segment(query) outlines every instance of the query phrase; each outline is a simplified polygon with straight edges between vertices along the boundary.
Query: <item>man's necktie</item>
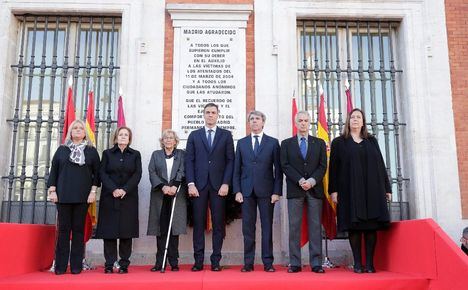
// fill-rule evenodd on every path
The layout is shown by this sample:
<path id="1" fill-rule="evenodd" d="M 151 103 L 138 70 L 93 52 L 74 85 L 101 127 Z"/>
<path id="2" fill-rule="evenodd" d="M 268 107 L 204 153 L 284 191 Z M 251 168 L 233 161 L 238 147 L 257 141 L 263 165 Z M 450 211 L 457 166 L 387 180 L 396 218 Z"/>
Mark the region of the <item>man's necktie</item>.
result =
<path id="1" fill-rule="evenodd" d="M 255 140 L 254 147 L 254 153 L 256 157 L 258 155 L 259 147 L 259 138 L 258 140 L 259 136 L 258 135 L 254 135 Z"/>
<path id="2" fill-rule="evenodd" d="M 208 143 L 210 150 L 212 146 L 212 134 L 213 130 L 211 129 L 209 129 L 208 132 Z"/>
<path id="3" fill-rule="evenodd" d="M 306 158 L 307 152 L 307 146 L 305 137 L 301 137 L 300 148 L 301 154 L 304 159 Z"/>

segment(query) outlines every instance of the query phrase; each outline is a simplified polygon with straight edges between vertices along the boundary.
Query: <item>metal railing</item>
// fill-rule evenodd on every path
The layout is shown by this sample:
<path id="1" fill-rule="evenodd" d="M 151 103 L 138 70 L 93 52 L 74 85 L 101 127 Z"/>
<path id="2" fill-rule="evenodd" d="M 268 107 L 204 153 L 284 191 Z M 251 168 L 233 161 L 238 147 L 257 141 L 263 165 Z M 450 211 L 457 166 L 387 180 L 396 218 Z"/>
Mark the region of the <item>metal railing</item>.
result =
<path id="1" fill-rule="evenodd" d="M 11 66 L 16 76 L 16 89 L 10 97 L 14 102 L 13 118 L 7 120 L 11 127 L 11 155 L 8 175 L 2 177 L 4 181 L 3 188 L 2 221 L 25 223 L 55 223 L 55 207 L 46 199 L 46 184 L 49 174 L 51 157 L 60 143 L 60 137 L 63 131 L 67 85 L 67 78 L 72 74 L 74 82 L 73 91 L 77 118 L 85 119 L 87 110 L 88 92 L 93 89 L 95 98 L 96 145 L 99 151 L 107 148 L 111 132 L 116 122 L 115 103 L 118 92 L 117 86 L 119 78 L 119 41 L 121 18 L 110 16 L 69 16 L 47 15 L 22 15 L 17 17 L 20 28 L 18 38 L 18 56 L 17 63 Z"/>
<path id="2" fill-rule="evenodd" d="M 313 134 L 317 133 L 320 93 L 322 87 L 326 106 L 326 117 L 330 141 L 342 132 L 347 115 L 346 106 L 345 83 L 349 83 L 349 89 L 355 107 L 363 109 L 366 115 L 370 132 L 378 139 L 386 165 L 387 173 L 392 184 L 394 194 L 391 206 L 391 214 L 393 220 L 409 219 L 409 209 L 407 199 L 404 190 L 405 184 L 409 179 L 403 176 L 401 143 L 400 136 L 405 126 L 398 112 L 401 104 L 401 98 L 398 88 L 398 80 L 404 71 L 397 68 L 395 53 L 397 28 L 399 24 L 395 22 L 373 21 L 348 21 L 314 20 L 305 19 L 297 21 L 298 49 L 298 76 L 300 92 L 298 98 L 299 105 L 310 112 L 313 116 L 312 129 Z"/>

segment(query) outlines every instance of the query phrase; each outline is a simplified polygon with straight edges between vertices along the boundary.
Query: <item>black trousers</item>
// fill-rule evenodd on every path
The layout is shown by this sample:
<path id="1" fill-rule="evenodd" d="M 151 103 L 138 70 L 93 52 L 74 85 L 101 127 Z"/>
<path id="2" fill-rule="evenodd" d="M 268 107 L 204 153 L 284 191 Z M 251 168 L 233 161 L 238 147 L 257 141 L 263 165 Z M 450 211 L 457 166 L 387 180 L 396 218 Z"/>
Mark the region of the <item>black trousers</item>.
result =
<path id="1" fill-rule="evenodd" d="M 130 261 L 129 259 L 131 255 L 132 247 L 132 238 L 124 239 L 120 238 L 119 241 L 119 254 L 120 258 L 119 263 L 120 267 L 124 268 L 128 268 Z M 117 239 L 104 239 L 104 249 L 105 263 L 105 267 L 112 267 L 115 261 L 117 261 L 118 256 L 117 255 Z"/>
<path id="2" fill-rule="evenodd" d="M 155 265 L 163 265 L 164 254 L 171 213 L 173 197 L 166 195 L 164 195 L 160 218 L 160 234 L 157 238 L 157 246 L 156 261 Z M 178 253 L 179 237 L 180 236 L 171 234 L 169 240 L 167 258 L 170 265 L 174 267 L 178 265 L 179 251 Z"/>
<path id="3" fill-rule="evenodd" d="M 271 197 L 258 198 L 253 191 L 250 197 L 244 197 L 244 201 L 242 204 L 242 230 L 244 238 L 244 265 L 253 265 L 255 257 L 255 239 L 256 231 L 257 209 L 257 205 L 260 213 L 261 231 L 261 255 L 264 266 L 271 266 L 274 260 L 273 255 L 272 229 L 274 206 L 271 202 Z"/>
<path id="4" fill-rule="evenodd" d="M 195 264 L 199 265 L 203 265 L 205 248 L 205 231 L 208 202 L 209 202 L 211 212 L 212 230 L 212 243 L 213 251 L 210 259 L 212 265 L 219 265 L 222 256 L 221 252 L 225 231 L 225 197 L 218 196 L 218 190 L 216 190 L 209 185 L 208 185 L 203 189 L 198 191 L 200 196 L 192 199 L 193 213 L 193 243 Z"/>
<path id="5" fill-rule="evenodd" d="M 67 268 L 69 259 L 70 261 L 70 267 L 72 271 L 77 271 L 82 269 L 82 262 L 84 254 L 84 231 L 86 215 L 88 208 L 88 203 L 68 204 L 61 204 L 59 203 L 56 205 L 58 213 L 58 238 L 57 238 L 55 254 L 56 271 L 65 272 Z M 70 247 L 70 235 L 71 237 L 71 250 Z"/>

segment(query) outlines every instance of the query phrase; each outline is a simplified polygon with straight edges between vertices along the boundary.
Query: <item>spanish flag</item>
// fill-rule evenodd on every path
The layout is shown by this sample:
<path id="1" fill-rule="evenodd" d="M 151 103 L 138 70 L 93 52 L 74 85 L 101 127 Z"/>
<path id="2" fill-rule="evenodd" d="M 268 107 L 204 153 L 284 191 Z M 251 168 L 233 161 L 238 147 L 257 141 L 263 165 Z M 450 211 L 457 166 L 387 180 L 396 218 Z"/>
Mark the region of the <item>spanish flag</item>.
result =
<path id="1" fill-rule="evenodd" d="M 335 239 L 337 230 L 336 223 L 336 207 L 332 200 L 328 192 L 328 184 L 329 180 L 328 175 L 328 161 L 327 163 L 327 169 L 323 179 L 323 183 L 324 193 L 326 198 L 323 203 L 322 214 L 322 224 L 324 228 L 328 239 Z M 330 154 L 330 142 L 328 132 L 328 128 L 326 120 L 325 110 L 325 106 L 323 90 L 321 90 L 319 110 L 318 126 L 317 137 L 325 141 L 327 148 L 327 160 L 329 160 Z"/>
<path id="2" fill-rule="evenodd" d="M 86 116 L 86 128 L 87 136 L 89 137 L 89 141 L 96 147 L 95 130 L 95 122 L 94 107 L 95 109 L 94 100 L 94 94 L 92 90 L 88 93 L 88 104 Z M 93 226 L 95 226 L 97 222 L 96 206 L 96 202 L 93 202 L 88 208 L 88 212 L 86 217 L 85 230 L 85 242 L 91 238 L 92 234 Z"/>

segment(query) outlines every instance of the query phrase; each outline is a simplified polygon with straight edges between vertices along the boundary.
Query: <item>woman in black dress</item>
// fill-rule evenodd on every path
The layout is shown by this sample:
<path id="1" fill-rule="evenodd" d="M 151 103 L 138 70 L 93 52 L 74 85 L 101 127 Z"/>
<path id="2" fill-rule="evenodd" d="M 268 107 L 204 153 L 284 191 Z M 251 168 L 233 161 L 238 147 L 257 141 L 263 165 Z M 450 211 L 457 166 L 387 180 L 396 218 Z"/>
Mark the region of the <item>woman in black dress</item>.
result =
<path id="1" fill-rule="evenodd" d="M 329 191 L 332 199 L 337 205 L 338 231 L 348 231 L 349 238 L 354 260 L 354 272 L 359 273 L 375 273 L 373 259 L 377 238 L 376 231 L 385 228 L 390 222 L 387 201 L 391 199 L 391 188 L 377 140 L 368 133 L 364 113 L 359 109 L 353 109 L 348 115 L 343 134 L 332 141 L 329 174 L 330 181 L 329 186 Z M 366 268 L 362 269 L 361 244 L 362 235 L 364 236 L 366 253 Z"/>
<path id="2" fill-rule="evenodd" d="M 84 254 L 84 231 L 86 214 L 88 209 L 88 204 L 94 202 L 96 198 L 96 189 L 99 185 L 99 156 L 96 150 L 88 140 L 85 130 L 85 123 L 80 120 L 75 120 L 70 125 L 65 143 L 58 148 L 53 157 L 50 174 L 48 180 L 48 199 L 55 203 L 58 211 L 58 235 L 55 253 L 55 274 L 60 275 L 66 272 L 69 259 L 72 274 L 79 274 L 82 270 L 82 262 Z M 71 250 L 70 247 L 70 234 L 71 236 Z"/>
<path id="3" fill-rule="evenodd" d="M 98 222 L 96 237 L 104 239 L 105 273 L 108 274 L 113 273 L 113 267 L 114 263 L 117 259 L 117 239 L 119 239 L 119 253 L 120 257 L 119 266 L 120 264 L 119 273 L 123 274 L 128 273 L 129 259 L 131 255 L 132 243 L 132 238 L 138 238 L 139 234 L 138 207 L 138 186 L 142 173 L 141 157 L 140 152 L 129 147 L 132 140 L 132 131 L 127 127 L 119 127 L 114 134 L 114 146 L 104 151 L 103 153 L 100 171 L 100 175 L 102 183 L 102 189 L 100 198 Z"/>
<path id="4" fill-rule="evenodd" d="M 156 236 L 157 249 L 155 266 L 150 270 L 153 272 L 162 270 L 163 259 L 169 224 L 173 200 L 179 186 L 181 187 L 177 195 L 170 237 L 169 241 L 167 257 L 172 271 L 179 271 L 178 260 L 179 255 L 178 248 L 180 234 L 186 234 L 187 216 L 187 188 L 185 184 L 184 161 L 184 151 L 176 148 L 180 140 L 175 131 L 168 129 L 161 134 L 160 143 L 162 150 L 157 150 L 152 153 L 151 160 L 148 167 L 151 186 L 151 195 L 147 234 Z"/>

